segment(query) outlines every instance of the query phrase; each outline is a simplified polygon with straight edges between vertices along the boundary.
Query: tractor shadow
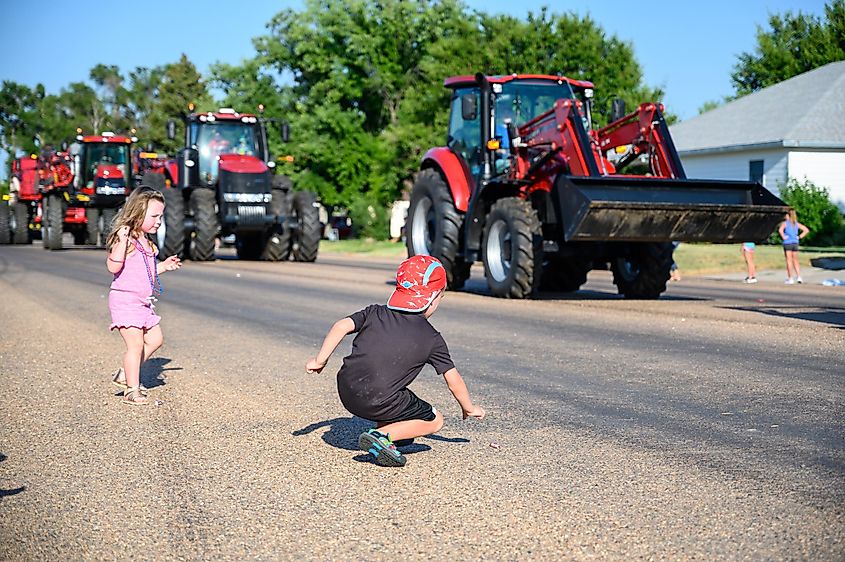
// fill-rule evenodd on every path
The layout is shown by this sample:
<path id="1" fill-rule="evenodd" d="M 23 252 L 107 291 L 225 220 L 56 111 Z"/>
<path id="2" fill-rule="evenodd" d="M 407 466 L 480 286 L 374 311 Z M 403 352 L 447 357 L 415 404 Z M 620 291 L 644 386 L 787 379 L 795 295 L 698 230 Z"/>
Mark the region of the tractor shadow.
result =
<path id="1" fill-rule="evenodd" d="M 735 310 L 755 313 L 785 318 L 804 320 L 825 324 L 830 327 L 836 329 L 845 330 L 845 309 L 834 307 L 779 306 L 729 306 L 720 308 L 728 310 Z"/>
<path id="2" fill-rule="evenodd" d="M 0 488 L 0 502 L 4 498 L 10 496 L 18 495 L 26 490 L 26 486 L 22 486 L 17 488 L 7 489 Z M 7 460 L 8 456 L 0 452 L 0 462 Z"/>

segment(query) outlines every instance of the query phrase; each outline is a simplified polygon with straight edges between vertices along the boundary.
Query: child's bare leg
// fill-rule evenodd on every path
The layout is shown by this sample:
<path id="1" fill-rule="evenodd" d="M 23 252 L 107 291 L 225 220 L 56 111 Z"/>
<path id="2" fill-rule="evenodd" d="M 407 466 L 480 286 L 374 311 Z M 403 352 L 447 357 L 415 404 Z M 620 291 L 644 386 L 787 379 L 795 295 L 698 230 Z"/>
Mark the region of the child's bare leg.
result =
<path id="1" fill-rule="evenodd" d="M 144 336 L 143 356 L 141 363 L 147 361 L 152 355 L 156 351 L 160 348 L 163 343 L 163 334 L 159 324 L 147 330 Z"/>
<path id="2" fill-rule="evenodd" d="M 408 420 L 386 424 L 377 424 L 378 430 L 383 433 L 389 434 L 393 442 L 406 439 L 411 439 L 435 433 L 442 428 L 444 421 L 441 413 L 436 411 L 435 419 L 430 421 L 418 420 Z"/>
<path id="3" fill-rule="evenodd" d="M 123 360 L 123 367 L 126 379 L 126 384 L 130 388 L 139 386 L 140 371 L 140 367 L 144 350 L 144 336 L 143 332 L 140 328 L 129 327 L 118 329 L 124 340 L 126 346 L 126 350 Z"/>

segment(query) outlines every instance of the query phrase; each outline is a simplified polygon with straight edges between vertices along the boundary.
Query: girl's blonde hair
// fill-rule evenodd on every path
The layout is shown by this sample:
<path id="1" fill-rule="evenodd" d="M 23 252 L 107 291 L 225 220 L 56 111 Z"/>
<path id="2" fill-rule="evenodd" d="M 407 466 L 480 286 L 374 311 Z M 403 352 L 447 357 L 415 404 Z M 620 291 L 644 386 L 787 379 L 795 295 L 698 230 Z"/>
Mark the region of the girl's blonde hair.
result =
<path id="1" fill-rule="evenodd" d="M 165 203 L 162 193 L 147 186 L 141 186 L 132 192 L 114 219 L 108 236 L 106 245 L 110 249 L 119 242 L 118 232 L 123 226 L 129 226 L 130 237 L 136 237 L 142 235 L 141 227 L 145 218 L 149 203 L 154 200 Z"/>
<path id="2" fill-rule="evenodd" d="M 787 212 L 788 217 L 790 222 L 794 225 L 797 221 L 797 214 L 795 209 L 793 208 L 789 208 Z"/>

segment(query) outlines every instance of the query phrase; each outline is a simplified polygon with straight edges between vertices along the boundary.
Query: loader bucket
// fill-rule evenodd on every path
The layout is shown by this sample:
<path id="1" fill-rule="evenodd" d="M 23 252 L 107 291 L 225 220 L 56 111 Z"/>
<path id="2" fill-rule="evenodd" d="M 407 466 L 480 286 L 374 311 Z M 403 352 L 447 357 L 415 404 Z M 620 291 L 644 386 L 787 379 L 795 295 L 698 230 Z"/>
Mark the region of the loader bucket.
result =
<path id="1" fill-rule="evenodd" d="M 758 183 L 743 181 L 703 180 L 616 176 L 589 176 L 585 177 L 562 175 L 557 178 L 555 187 L 559 215 L 562 219 L 564 241 L 701 242 L 756 242 L 765 240 L 783 218 L 788 206 Z"/>

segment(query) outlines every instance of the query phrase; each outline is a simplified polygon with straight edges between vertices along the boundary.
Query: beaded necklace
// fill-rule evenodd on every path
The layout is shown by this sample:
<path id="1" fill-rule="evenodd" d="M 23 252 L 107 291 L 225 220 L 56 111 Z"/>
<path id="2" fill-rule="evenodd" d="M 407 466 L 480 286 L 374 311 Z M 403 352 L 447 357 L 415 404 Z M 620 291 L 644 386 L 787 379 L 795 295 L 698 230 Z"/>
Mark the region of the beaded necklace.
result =
<path id="1" fill-rule="evenodd" d="M 133 242 L 137 250 L 141 253 L 145 268 L 153 295 L 161 295 L 164 291 L 157 271 L 156 262 L 156 252 L 149 253 L 145 250 L 137 239 L 134 239 Z M 147 258 L 151 258 L 152 265 L 149 264 Z"/>

